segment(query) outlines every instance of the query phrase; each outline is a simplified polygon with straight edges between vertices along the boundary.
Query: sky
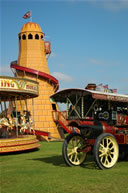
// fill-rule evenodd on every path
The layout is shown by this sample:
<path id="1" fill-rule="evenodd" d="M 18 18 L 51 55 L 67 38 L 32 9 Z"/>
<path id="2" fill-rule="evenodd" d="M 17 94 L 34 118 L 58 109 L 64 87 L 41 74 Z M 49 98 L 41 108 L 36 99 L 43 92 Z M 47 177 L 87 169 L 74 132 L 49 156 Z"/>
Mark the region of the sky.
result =
<path id="1" fill-rule="evenodd" d="M 45 40 L 51 41 L 51 45 L 52 53 L 48 59 L 48 63 L 50 74 L 59 80 L 60 89 L 69 88 L 84 88 L 89 83 L 103 84 L 104 85 L 108 84 L 110 88 L 117 89 L 119 93 L 128 94 L 128 0 L 87 0 L 46 0 L 14 0 L 0 0 L 0 55 L 0 75 L 12 76 L 13 75 L 10 69 L 10 63 L 18 59 L 18 34 L 25 23 L 31 21 L 28 19 L 26 20 L 22 18 L 25 13 L 30 10 L 32 11 L 32 22 L 35 22 L 40 25 L 42 30 L 45 34 Z"/>

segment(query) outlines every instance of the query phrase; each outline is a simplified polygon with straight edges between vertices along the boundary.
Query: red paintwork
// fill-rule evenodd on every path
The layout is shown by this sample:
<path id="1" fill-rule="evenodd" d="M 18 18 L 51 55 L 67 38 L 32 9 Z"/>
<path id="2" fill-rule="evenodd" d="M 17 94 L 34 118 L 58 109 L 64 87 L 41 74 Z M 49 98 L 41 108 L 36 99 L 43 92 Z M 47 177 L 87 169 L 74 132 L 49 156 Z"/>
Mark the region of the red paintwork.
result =
<path id="1" fill-rule="evenodd" d="M 56 92 L 59 88 L 59 83 L 57 79 L 50 75 L 46 73 L 40 71 L 25 67 L 17 65 L 18 64 L 14 64 L 13 61 L 10 66 L 10 67 L 18 70 L 27 72 L 41 77 L 47 80 L 49 80 L 49 82 L 51 82 L 55 87 Z"/>
<path id="2" fill-rule="evenodd" d="M 80 133 L 79 126 L 83 126 L 82 125 L 86 127 L 86 126 L 89 127 L 89 126 L 93 128 L 97 127 L 98 125 L 95 125 L 93 118 L 89 120 L 67 120 L 63 113 L 56 111 L 52 111 L 58 115 L 55 121 L 59 123 L 64 129 L 66 132 L 70 134 L 72 131 L 73 133 L 72 127 L 75 127 L 75 131 L 76 133 Z M 128 144 L 128 134 L 127 135 L 123 132 L 126 131 L 128 133 L 128 123 L 126 128 L 122 127 L 122 125 L 119 124 L 120 123 L 118 119 L 117 118 L 118 127 L 114 125 L 110 125 L 105 121 L 99 121 L 99 127 L 100 127 L 103 133 L 110 133 L 116 137 L 118 144 Z M 95 142 L 96 138 L 94 139 L 88 139 L 88 145 L 93 146 Z M 123 123 L 123 127 L 125 125 L 124 123 L 126 123 L 128 118 L 128 116 L 124 116 L 126 121 L 121 122 L 121 124 Z M 119 117 L 122 115 L 116 115 Z M 71 127 L 70 129 L 68 128 Z M 63 116 L 63 120 L 62 118 Z M 78 125 L 78 129 L 77 127 Z M 54 116 L 53 117 L 54 119 Z"/>
<path id="3" fill-rule="evenodd" d="M 50 135 L 50 133 L 49 132 L 37 130 L 29 132 L 31 131 L 28 129 L 27 130 L 26 128 L 25 133 L 29 134 L 33 134 L 46 136 L 49 137 Z"/>
<path id="4" fill-rule="evenodd" d="M 125 135 L 123 134 L 116 134 L 115 137 L 118 143 L 121 144 L 125 144 Z"/>
<path id="5" fill-rule="evenodd" d="M 92 121 L 79 121 L 80 125 L 90 125 L 90 126 L 94 125 L 94 122 Z"/>
<path id="6" fill-rule="evenodd" d="M 35 134 L 37 135 L 41 135 L 49 137 L 50 135 L 50 133 L 48 132 L 37 130 L 35 130 Z"/>
<path id="7" fill-rule="evenodd" d="M 108 125 L 106 122 L 101 122 L 103 129 L 104 133 L 110 133 L 114 135 L 116 131 L 115 127 L 113 126 Z"/>
<path id="8" fill-rule="evenodd" d="M 67 127 L 60 121 L 57 122 L 64 128 L 66 132 L 70 134 L 71 132 L 72 131 L 67 128 L 69 127 Z"/>
<path id="9" fill-rule="evenodd" d="M 94 144 L 96 140 L 97 139 L 88 139 L 88 143 L 90 146 L 94 145 Z"/>

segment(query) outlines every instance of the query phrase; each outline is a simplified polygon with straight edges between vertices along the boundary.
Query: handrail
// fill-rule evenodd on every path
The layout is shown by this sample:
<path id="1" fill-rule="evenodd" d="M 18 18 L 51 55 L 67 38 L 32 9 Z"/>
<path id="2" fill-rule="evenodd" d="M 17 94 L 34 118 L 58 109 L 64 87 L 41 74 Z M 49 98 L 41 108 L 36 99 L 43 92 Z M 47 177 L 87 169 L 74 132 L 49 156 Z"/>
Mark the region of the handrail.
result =
<path id="1" fill-rule="evenodd" d="M 72 131 L 72 129 L 70 130 L 69 128 L 73 128 L 66 125 L 68 125 L 68 121 L 66 119 L 67 114 L 65 117 L 64 114 L 62 112 L 56 111 L 52 111 L 53 119 L 54 121 L 59 123 L 65 130 L 66 132 L 71 133 Z"/>

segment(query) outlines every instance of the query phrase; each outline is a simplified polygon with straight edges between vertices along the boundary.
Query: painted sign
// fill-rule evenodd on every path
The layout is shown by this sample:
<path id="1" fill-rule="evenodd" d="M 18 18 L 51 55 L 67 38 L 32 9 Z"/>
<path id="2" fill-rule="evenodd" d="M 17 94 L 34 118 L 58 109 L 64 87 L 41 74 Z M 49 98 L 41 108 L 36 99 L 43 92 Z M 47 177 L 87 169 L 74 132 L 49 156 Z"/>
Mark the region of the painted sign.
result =
<path id="1" fill-rule="evenodd" d="M 128 115 L 122 114 L 118 114 L 117 119 L 117 125 L 128 125 Z"/>
<path id="2" fill-rule="evenodd" d="M 98 94 L 94 93 L 92 94 L 93 98 L 97 99 L 106 100 L 115 101 L 124 102 L 128 102 L 128 96 L 120 96 L 116 95 L 118 96 L 114 95 L 111 95 L 107 94 L 109 95 L 105 94 L 107 95 L 102 94 Z"/>
<path id="3" fill-rule="evenodd" d="M 38 83 L 34 81 L 27 79 L 16 78 L 10 77 L 0 77 L 0 91 L 11 91 L 9 92 L 13 91 L 11 92 L 15 91 L 22 92 L 32 93 L 38 95 Z"/>

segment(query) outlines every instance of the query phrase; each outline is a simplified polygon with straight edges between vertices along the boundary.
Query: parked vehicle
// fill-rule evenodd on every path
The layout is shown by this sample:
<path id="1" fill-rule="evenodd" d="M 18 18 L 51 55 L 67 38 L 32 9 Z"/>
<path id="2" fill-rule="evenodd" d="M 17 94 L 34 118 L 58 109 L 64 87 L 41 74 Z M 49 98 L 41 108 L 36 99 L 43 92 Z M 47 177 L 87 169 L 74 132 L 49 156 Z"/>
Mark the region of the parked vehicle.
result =
<path id="1" fill-rule="evenodd" d="M 94 84 L 88 84 L 85 89 L 73 88 L 75 89 L 65 89 L 57 92 L 50 98 L 56 102 L 63 103 L 67 103 L 67 109 L 65 115 L 65 122 L 64 119 L 63 112 L 53 111 L 53 116 L 55 121 L 59 123 L 69 134 L 65 139 L 63 145 L 62 152 L 64 160 L 68 166 L 77 166 L 82 164 L 85 160 L 88 153 L 93 152 L 95 160 L 97 164 L 100 169 L 107 169 L 111 168 L 115 166 L 121 153 L 126 154 L 128 153 L 128 95 L 117 94 L 115 89 L 108 89 L 107 86 L 97 86 Z M 74 129 L 68 129 L 69 127 Z M 75 130 L 77 132 L 72 132 Z"/>

